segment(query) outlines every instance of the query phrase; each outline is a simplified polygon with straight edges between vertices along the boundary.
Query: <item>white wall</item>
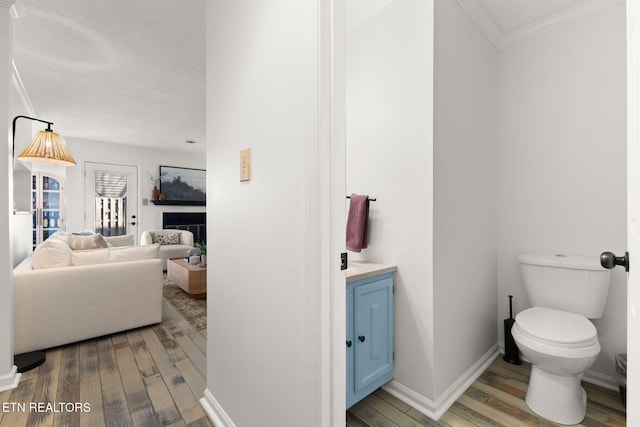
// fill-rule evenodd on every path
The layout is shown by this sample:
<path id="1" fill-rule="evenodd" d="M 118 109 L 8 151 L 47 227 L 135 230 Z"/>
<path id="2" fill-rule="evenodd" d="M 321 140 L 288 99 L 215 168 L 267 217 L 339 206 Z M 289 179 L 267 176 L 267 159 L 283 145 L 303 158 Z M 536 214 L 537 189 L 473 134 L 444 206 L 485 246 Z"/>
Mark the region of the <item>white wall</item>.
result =
<path id="1" fill-rule="evenodd" d="M 349 252 L 350 259 L 365 259 L 397 266 L 395 301 L 395 381 L 429 399 L 434 398 L 434 351 L 432 235 L 433 164 L 433 1 L 406 0 L 390 2 L 366 19 L 352 16 L 348 25 L 346 66 L 347 108 L 347 193 L 367 194 L 378 199 L 370 204 L 370 246 L 359 254 Z"/>
<path id="2" fill-rule="evenodd" d="M 0 133 L 1 137 L 0 152 L 0 169 L 3 175 L 0 181 L 0 193 L 6 196 L 0 198 L 0 333 L 0 391 L 6 390 L 16 386 L 19 379 L 13 364 L 13 288 L 12 271 L 13 267 L 12 250 L 12 234 L 11 230 L 13 205 L 13 166 L 9 116 L 10 110 L 10 94 L 11 74 L 10 67 L 12 55 L 12 25 L 9 11 L 9 7 L 12 1 L 0 0 L 0 118 Z"/>
<path id="3" fill-rule="evenodd" d="M 13 178 L 14 180 L 14 209 L 17 211 L 30 211 L 31 207 L 31 187 L 32 183 L 31 178 L 31 172 L 26 168 L 22 167 L 19 169 L 14 170 Z"/>
<path id="4" fill-rule="evenodd" d="M 159 165 L 206 169 L 206 159 L 204 153 L 187 144 L 179 151 L 173 151 L 84 140 L 72 138 L 65 138 L 69 151 L 77 162 L 77 166 L 66 168 L 66 196 L 67 232 L 85 230 L 84 212 L 85 214 L 84 175 L 86 162 L 110 163 L 137 167 L 139 192 L 138 199 L 138 215 L 139 219 L 138 236 L 142 231 L 162 228 L 162 212 L 205 212 L 207 208 L 200 206 L 180 206 L 154 205 L 149 201 L 147 206 L 142 205 L 142 199 L 151 199 L 153 185 L 148 174 L 153 174 L 156 178 L 159 173 Z"/>
<path id="5" fill-rule="evenodd" d="M 31 172 L 29 168 L 29 164 L 17 160 L 17 156 L 24 150 L 31 141 L 36 131 L 44 129 L 43 124 L 26 119 L 20 118 L 16 122 L 15 148 L 13 153 L 14 159 L 14 171 L 13 175 L 14 183 L 14 208 L 18 211 L 30 211 L 31 207 Z M 11 84 L 11 105 L 9 119 L 13 120 L 17 115 L 32 116 L 23 103 L 19 93 L 16 88 L 15 84 Z M 35 123 L 38 127 L 33 127 Z"/>
<path id="6" fill-rule="evenodd" d="M 439 396 L 494 347 L 497 341 L 497 331 L 495 327 L 497 281 L 496 246 L 496 97 L 497 51 L 455 1 L 435 1 L 434 115 L 434 220 L 433 224 L 434 234 L 433 264 L 434 272 L 434 311 L 433 322 L 435 326 L 434 355 L 434 395 Z M 413 186 L 414 193 L 420 191 L 420 187 Z"/>
<path id="7" fill-rule="evenodd" d="M 13 266 L 17 265 L 33 251 L 31 243 L 32 237 L 31 216 L 25 213 L 31 211 L 31 171 L 27 168 L 27 164 L 17 160 L 17 157 L 31 140 L 33 135 L 32 130 L 35 122 L 21 118 L 16 121 L 15 138 L 16 146 L 12 154 L 14 158 L 13 165 L 13 210 L 18 213 L 13 216 L 12 236 L 13 248 Z M 30 116 L 29 111 L 18 91 L 15 84 L 11 84 L 9 100 L 10 104 L 8 119 L 12 121 L 18 115 Z"/>
<path id="8" fill-rule="evenodd" d="M 496 266 L 496 158 L 496 51 L 456 2 L 434 2 L 411 1 L 389 3 L 365 20 L 353 15 L 347 38 L 347 193 L 370 194 L 378 199 L 370 205 L 370 247 L 359 254 L 351 254 L 352 259 L 365 259 L 397 265 L 396 284 L 395 382 L 428 400 L 438 410 L 436 402 L 466 371 L 492 349 L 498 339 L 495 326 L 497 281 Z M 435 32 L 431 26 L 435 12 Z"/>
<path id="9" fill-rule="evenodd" d="M 316 297 L 323 283 L 306 272 L 318 271 L 319 259 L 313 256 L 314 240 L 320 236 L 309 230 L 317 230 L 317 208 L 310 202 L 317 194 L 317 135 L 318 55 L 317 2 L 296 0 L 260 1 L 239 0 L 231 2 L 207 2 L 207 122 L 208 216 L 209 270 L 208 315 L 210 325 L 207 338 L 207 386 L 203 405 L 217 425 L 256 426 L 307 426 L 330 425 L 322 416 L 321 378 L 320 366 L 327 354 L 318 347 L 322 301 Z M 251 147 L 252 181 L 239 182 L 240 150 Z"/>
<path id="10" fill-rule="evenodd" d="M 518 254 L 528 252 L 559 253 L 597 256 L 606 249 L 622 254 L 626 248 L 626 143 L 625 6 L 621 5 L 501 51 L 498 60 L 498 296 L 499 307 L 498 324 L 502 341 L 502 319 L 508 317 L 507 294 L 514 294 L 515 313 L 529 306 L 517 260 Z M 626 274 L 619 268 L 613 271 L 609 296 L 603 318 L 596 321 L 602 351 L 591 372 L 604 381 L 610 380 L 614 372 L 614 353 L 626 350 Z"/>

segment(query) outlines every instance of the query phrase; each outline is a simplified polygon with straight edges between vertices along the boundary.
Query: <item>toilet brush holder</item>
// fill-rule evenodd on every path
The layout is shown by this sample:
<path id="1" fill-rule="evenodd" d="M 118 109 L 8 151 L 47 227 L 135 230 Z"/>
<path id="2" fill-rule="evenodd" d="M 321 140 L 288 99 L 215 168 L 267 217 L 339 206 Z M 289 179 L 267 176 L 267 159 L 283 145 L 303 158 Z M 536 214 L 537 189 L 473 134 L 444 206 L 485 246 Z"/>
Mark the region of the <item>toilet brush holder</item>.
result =
<path id="1" fill-rule="evenodd" d="M 515 321 L 513 318 L 512 309 L 512 300 L 513 296 L 509 294 L 509 312 L 510 316 L 508 319 L 504 319 L 505 351 L 503 358 L 506 362 L 518 365 L 522 363 L 519 354 L 519 350 L 512 335 L 511 330 Z"/>

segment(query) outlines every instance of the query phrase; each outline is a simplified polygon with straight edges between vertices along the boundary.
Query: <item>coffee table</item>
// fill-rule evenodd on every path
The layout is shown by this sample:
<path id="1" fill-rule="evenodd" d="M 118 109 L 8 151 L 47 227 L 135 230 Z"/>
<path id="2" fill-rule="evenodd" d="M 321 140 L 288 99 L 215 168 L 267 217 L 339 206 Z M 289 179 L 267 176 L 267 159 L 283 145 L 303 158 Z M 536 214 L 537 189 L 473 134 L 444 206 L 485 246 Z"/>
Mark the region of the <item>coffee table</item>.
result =
<path id="1" fill-rule="evenodd" d="M 207 271 L 206 267 L 202 267 L 197 264 L 191 264 L 183 258 L 175 258 L 167 260 L 167 275 L 168 279 L 181 288 L 190 295 L 199 295 L 206 294 L 206 275 Z"/>

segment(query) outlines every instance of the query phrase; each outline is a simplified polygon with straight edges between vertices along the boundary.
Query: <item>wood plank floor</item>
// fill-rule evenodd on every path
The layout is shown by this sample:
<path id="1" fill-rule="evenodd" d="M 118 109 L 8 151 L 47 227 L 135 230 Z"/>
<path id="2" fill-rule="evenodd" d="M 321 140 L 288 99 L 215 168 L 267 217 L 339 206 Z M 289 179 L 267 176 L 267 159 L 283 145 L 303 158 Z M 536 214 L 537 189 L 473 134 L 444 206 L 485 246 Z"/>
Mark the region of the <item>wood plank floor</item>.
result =
<path id="1" fill-rule="evenodd" d="M 33 370 L 23 374 L 18 388 L 0 393 L 0 427 L 73 426 L 107 427 L 136 426 L 146 427 L 165 426 L 213 427 L 199 403 L 206 385 L 206 329 L 197 331 L 171 306 L 165 302 L 163 308 L 163 323 L 48 350 L 46 363 Z M 60 404 L 65 402 L 87 404 L 90 408 L 76 408 Z M 29 407 L 38 403 L 43 407 Z"/>
<path id="2" fill-rule="evenodd" d="M 164 318 L 161 324 L 48 350 L 46 363 L 24 375 L 16 389 L 0 393 L 0 427 L 73 426 L 141 426 L 145 427 L 166 426 L 213 427 L 199 403 L 206 385 L 206 330 L 197 331 L 172 307 L 165 303 L 163 308 Z M 347 411 L 347 427 L 480 426 L 553 426 L 557 425 L 535 416 L 527 407 L 524 398 L 530 370 L 528 363 L 520 366 L 511 365 L 498 358 L 436 423 L 414 409 L 380 389 Z M 586 383 L 589 400 L 587 416 L 583 426 L 625 426 L 625 410 L 618 393 Z M 90 411 L 47 411 L 46 404 L 59 404 L 63 402 L 89 403 Z M 30 410 L 29 403 L 45 405 L 42 411 Z M 23 411 L 17 404 L 25 404 Z"/>
<path id="3" fill-rule="evenodd" d="M 499 356 L 441 418 L 438 422 L 429 419 L 408 405 L 381 389 L 377 391 L 352 407 L 347 413 L 347 427 L 374 427 L 461 426 L 501 426 L 505 427 L 528 426 L 537 426 L 546 427 L 559 425 L 537 416 L 529 410 L 524 400 L 530 372 L 530 364 L 524 363 L 520 366 L 508 364 Z M 626 412 L 618 392 L 587 383 L 582 383 L 588 395 L 587 417 L 580 426 L 595 427 L 609 426 L 613 427 L 626 426 Z"/>

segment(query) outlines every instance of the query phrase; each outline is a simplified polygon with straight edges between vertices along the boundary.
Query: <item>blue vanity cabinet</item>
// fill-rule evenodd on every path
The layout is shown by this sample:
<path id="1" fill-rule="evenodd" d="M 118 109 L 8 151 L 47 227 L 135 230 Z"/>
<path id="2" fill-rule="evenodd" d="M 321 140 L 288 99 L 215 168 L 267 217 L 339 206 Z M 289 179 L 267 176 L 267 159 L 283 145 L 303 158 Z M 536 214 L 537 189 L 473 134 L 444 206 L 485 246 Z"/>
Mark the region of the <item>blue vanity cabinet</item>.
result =
<path id="1" fill-rule="evenodd" d="M 387 273 L 347 283 L 346 305 L 347 311 L 346 323 L 347 327 L 346 338 L 347 351 L 346 370 L 347 375 L 346 406 L 348 408 L 393 378 L 393 273 Z"/>

